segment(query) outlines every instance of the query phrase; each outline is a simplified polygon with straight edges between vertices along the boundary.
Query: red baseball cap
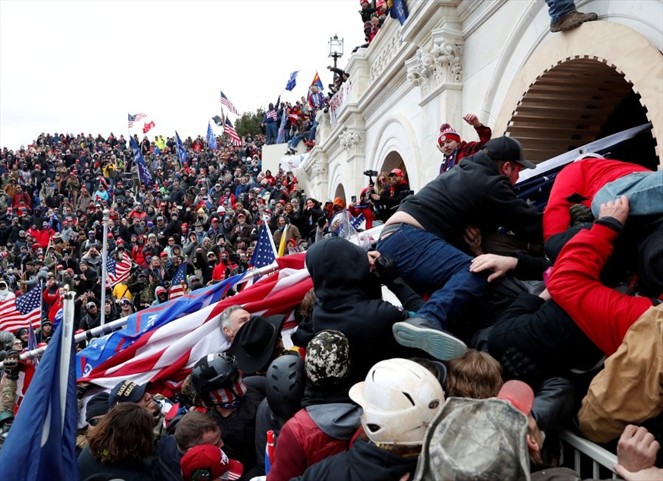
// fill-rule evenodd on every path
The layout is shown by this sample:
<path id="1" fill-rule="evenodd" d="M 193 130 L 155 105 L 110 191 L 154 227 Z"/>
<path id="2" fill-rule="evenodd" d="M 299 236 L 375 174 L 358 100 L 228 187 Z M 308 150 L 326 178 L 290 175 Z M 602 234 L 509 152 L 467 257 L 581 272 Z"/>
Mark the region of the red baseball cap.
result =
<path id="1" fill-rule="evenodd" d="M 193 447 L 187 451 L 181 459 L 180 464 L 184 481 L 192 481 L 194 474 L 205 471 L 208 476 L 206 479 L 214 480 L 218 478 L 231 480 L 235 480 L 240 478 L 243 472 L 243 465 L 238 461 L 229 459 L 225 453 L 217 446 L 210 444 L 202 444 Z"/>
<path id="2" fill-rule="evenodd" d="M 392 175 L 401 177 L 403 176 L 403 172 L 401 169 L 395 168 L 391 170 L 392 171 L 388 174 L 391 176 Z"/>

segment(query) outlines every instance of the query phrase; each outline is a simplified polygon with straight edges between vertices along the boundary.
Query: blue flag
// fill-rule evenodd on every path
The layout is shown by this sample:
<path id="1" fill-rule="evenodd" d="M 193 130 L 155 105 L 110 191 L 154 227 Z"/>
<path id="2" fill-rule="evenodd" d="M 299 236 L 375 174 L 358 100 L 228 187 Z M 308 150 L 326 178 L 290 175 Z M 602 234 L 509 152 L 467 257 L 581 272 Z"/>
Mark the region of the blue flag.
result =
<path id="1" fill-rule="evenodd" d="M 299 71 L 294 71 L 290 74 L 290 78 L 287 82 L 285 89 L 289 91 L 292 91 L 296 85 L 296 79 L 298 72 Z"/>
<path id="2" fill-rule="evenodd" d="M 215 150 L 217 149 L 217 142 L 216 137 L 213 132 L 211 126 L 211 124 L 208 120 L 207 137 L 208 148 Z"/>
<path id="3" fill-rule="evenodd" d="M 152 185 L 152 176 L 146 164 L 141 152 L 140 148 L 133 137 L 130 136 L 130 145 L 132 149 L 134 162 L 136 163 L 138 170 L 139 178 L 140 182 L 144 184 L 148 187 Z"/>
<path id="4" fill-rule="evenodd" d="M 227 291 L 244 277 L 245 272 L 231 277 L 221 282 L 205 288 L 198 289 L 187 295 L 173 299 L 130 315 L 124 328 L 101 338 L 92 339 L 87 347 L 77 354 L 76 370 L 77 378 L 88 374 L 93 369 L 110 358 L 118 352 L 134 343 L 142 334 L 146 333 L 184 316 L 195 312 L 221 300 L 226 295 Z"/>
<path id="5" fill-rule="evenodd" d="M 61 323 L 54 335 L 40 362 L 6 440 L 0 453 L 0 480 L 20 480 L 43 481 L 58 480 L 79 481 L 77 457 L 75 446 L 78 413 L 77 406 L 75 373 L 72 361 L 74 354 L 73 335 L 69 339 L 71 344 L 63 348 L 64 323 Z M 62 353 L 70 352 L 70 360 L 64 359 Z"/>
<path id="6" fill-rule="evenodd" d="M 390 16 L 393 18 L 398 19 L 399 23 L 403 25 L 409 14 L 407 6 L 405 0 L 393 0 L 393 4 L 390 9 Z"/>
<path id="7" fill-rule="evenodd" d="M 177 155 L 181 166 L 185 161 L 189 160 L 188 159 L 188 154 L 176 130 L 176 145 Z"/>

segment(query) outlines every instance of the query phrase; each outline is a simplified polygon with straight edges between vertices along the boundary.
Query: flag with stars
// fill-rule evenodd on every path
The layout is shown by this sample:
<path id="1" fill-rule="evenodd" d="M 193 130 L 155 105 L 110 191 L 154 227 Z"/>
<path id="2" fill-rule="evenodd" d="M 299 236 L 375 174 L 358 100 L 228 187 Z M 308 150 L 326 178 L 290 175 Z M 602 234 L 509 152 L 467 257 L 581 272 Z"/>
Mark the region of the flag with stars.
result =
<path id="1" fill-rule="evenodd" d="M 134 122 L 140 121 L 141 120 L 147 117 L 146 114 L 142 113 L 137 113 L 139 114 L 131 115 L 133 114 L 128 114 L 128 127 L 130 130 L 133 126 Z"/>
<path id="2" fill-rule="evenodd" d="M 40 318 L 42 290 L 40 285 L 37 285 L 21 296 L 11 298 L 4 301 L 0 301 L 0 331 L 7 331 L 14 332 L 21 328 L 27 328 L 30 324 L 35 328 L 40 327 Z"/>
<path id="3" fill-rule="evenodd" d="M 148 169 L 144 159 L 141 152 L 140 148 L 133 137 L 130 137 L 130 145 L 132 149 L 133 159 L 137 166 L 140 182 L 148 186 L 152 186 L 152 176 Z"/>
<path id="4" fill-rule="evenodd" d="M 179 135 L 176 130 L 176 147 L 177 155 L 181 166 L 185 161 L 189 160 L 188 159 L 188 154 Z"/>
<path id="5" fill-rule="evenodd" d="M 241 146 L 242 142 L 231 122 L 228 118 L 226 118 L 224 127 L 224 131 L 229 137 L 232 145 Z"/>
<path id="6" fill-rule="evenodd" d="M 211 127 L 211 124 L 208 120 L 207 136 L 207 140 L 208 148 L 213 150 L 217 150 L 217 145 L 216 136 L 215 136 Z"/>
<path id="7" fill-rule="evenodd" d="M 169 299 L 174 299 L 180 297 L 184 295 L 184 287 L 181 283 L 186 282 L 186 264 L 181 264 L 178 268 L 175 274 L 172 279 L 171 284 L 169 291 Z"/>
<path id="8" fill-rule="evenodd" d="M 226 96 L 223 92 L 224 91 L 220 91 L 220 100 L 221 104 L 227 107 L 231 113 L 236 114 L 234 115 L 239 115 L 239 114 L 235 107 Z"/>
<path id="9" fill-rule="evenodd" d="M 287 82 L 285 89 L 289 91 L 291 91 L 295 88 L 296 84 L 296 79 L 298 72 L 299 71 L 293 71 L 290 75 L 289 79 Z"/>
<path id="10" fill-rule="evenodd" d="M 113 256 L 109 255 L 107 259 L 107 286 L 112 287 L 119 283 L 123 282 L 129 279 L 132 265 L 132 260 L 128 253 L 124 252 L 122 257 L 118 263 Z"/>
<path id="11" fill-rule="evenodd" d="M 268 227 L 264 222 L 261 227 L 258 240 L 252 257 L 250 263 L 254 268 L 261 268 L 271 264 L 276 260 L 276 251 L 274 242 Z"/>

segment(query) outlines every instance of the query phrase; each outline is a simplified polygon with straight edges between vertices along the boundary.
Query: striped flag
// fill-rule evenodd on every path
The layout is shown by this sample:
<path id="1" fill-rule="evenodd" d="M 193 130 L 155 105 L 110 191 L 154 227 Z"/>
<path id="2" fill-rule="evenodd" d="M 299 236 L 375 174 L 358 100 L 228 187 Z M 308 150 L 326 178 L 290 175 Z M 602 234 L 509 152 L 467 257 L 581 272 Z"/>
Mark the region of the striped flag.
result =
<path id="1" fill-rule="evenodd" d="M 311 86 L 314 86 L 319 87 L 317 88 L 321 91 L 325 90 L 322 82 L 317 71 L 316 71 L 315 75 L 311 84 Z"/>
<path id="2" fill-rule="evenodd" d="M 221 332 L 218 321 L 224 309 L 235 304 L 241 305 L 252 314 L 270 315 L 283 314 L 290 316 L 293 310 L 301 301 L 312 285 L 309 273 L 304 267 L 304 253 L 278 259 L 281 270 L 276 274 L 268 276 L 238 294 L 174 320 L 142 335 L 131 345 L 120 350 L 116 354 L 81 377 L 78 382 L 90 382 L 110 390 L 119 381 L 128 379 L 140 384 L 151 382 L 151 388 L 167 396 L 172 394 L 175 387 L 190 371 L 197 360 L 210 353 L 227 349 L 230 345 Z M 285 324 L 286 329 L 294 327 L 294 323 L 290 321 Z"/>
<path id="3" fill-rule="evenodd" d="M 234 115 L 239 115 L 239 114 L 235 107 L 225 95 L 221 90 L 220 92 L 220 100 L 221 104 L 227 107 L 231 113 L 236 114 Z"/>
<path id="4" fill-rule="evenodd" d="M 130 130 L 133 126 L 134 122 L 137 122 L 147 117 L 146 114 L 142 113 L 137 113 L 139 114 L 131 115 L 133 114 L 128 114 L 128 127 Z"/>
<path id="5" fill-rule="evenodd" d="M 224 126 L 224 131 L 229 137 L 232 145 L 241 146 L 242 142 L 231 122 L 227 117 Z"/>
<path id="6" fill-rule="evenodd" d="M 21 296 L 16 297 L 12 297 L 4 301 L 0 301 L 0 330 L 14 332 L 21 328 L 27 328 L 31 323 L 34 329 L 40 326 L 41 299 L 42 293 L 41 286 L 37 285 Z"/>
<path id="7" fill-rule="evenodd" d="M 123 282 L 129 279 L 132 265 L 132 260 L 128 253 L 124 252 L 122 258 L 118 263 L 113 256 L 109 255 L 107 259 L 107 286 L 112 287 L 119 283 Z"/>
<path id="8" fill-rule="evenodd" d="M 182 284 L 186 279 L 186 264 L 181 264 L 178 268 L 171 282 L 171 286 L 169 290 L 169 299 L 174 299 L 180 297 L 184 295 L 184 288 Z"/>
<path id="9" fill-rule="evenodd" d="M 275 253 L 276 251 L 273 239 L 266 223 L 263 223 L 260 229 L 258 240 L 255 247 L 253 255 L 250 262 L 251 266 L 257 268 L 261 268 L 270 265 L 275 261 L 276 257 Z"/>

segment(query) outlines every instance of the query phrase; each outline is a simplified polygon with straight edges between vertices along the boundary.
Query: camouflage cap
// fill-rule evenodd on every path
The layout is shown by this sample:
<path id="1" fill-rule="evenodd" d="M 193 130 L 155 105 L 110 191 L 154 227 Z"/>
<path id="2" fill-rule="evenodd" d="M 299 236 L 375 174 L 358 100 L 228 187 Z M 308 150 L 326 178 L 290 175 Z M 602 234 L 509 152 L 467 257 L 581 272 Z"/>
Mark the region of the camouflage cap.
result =
<path id="1" fill-rule="evenodd" d="M 449 398 L 428 428 L 413 481 L 490 481 L 497 480 L 530 481 L 529 459 L 526 441 L 528 424 L 527 417 L 508 402 L 493 398 L 480 400 L 464 398 Z"/>
<path id="2" fill-rule="evenodd" d="M 350 358 L 349 342 L 346 336 L 341 332 L 334 330 L 326 330 L 318 333 L 309 343 L 307 347 L 307 352 L 305 360 L 305 369 L 307 377 L 313 385 L 324 387 L 327 386 L 334 386 L 347 378 L 349 374 L 351 365 Z"/>

